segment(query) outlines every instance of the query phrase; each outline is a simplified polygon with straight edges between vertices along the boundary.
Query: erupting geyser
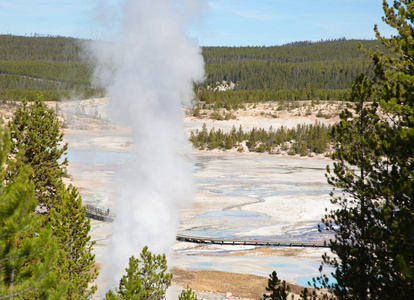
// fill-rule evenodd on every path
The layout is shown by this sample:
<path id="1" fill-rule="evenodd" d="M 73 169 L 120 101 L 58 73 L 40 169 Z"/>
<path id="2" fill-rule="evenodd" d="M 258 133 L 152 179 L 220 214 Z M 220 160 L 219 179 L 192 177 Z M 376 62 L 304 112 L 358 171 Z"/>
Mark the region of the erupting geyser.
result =
<path id="1" fill-rule="evenodd" d="M 97 78 L 105 85 L 114 119 L 132 127 L 137 159 L 129 165 L 121 174 L 123 184 L 117 187 L 118 194 L 115 205 L 117 218 L 113 225 L 112 239 L 108 247 L 107 257 L 100 275 L 101 281 L 107 283 L 109 288 L 116 287 L 132 254 L 138 257 L 144 245 L 148 245 L 150 251 L 157 253 L 168 253 L 175 239 L 175 232 L 178 220 L 177 211 L 181 205 L 191 200 L 193 193 L 193 184 L 189 165 L 182 159 L 182 151 L 187 145 L 186 136 L 182 126 L 183 118 L 182 104 L 193 98 L 193 83 L 202 80 L 204 75 L 203 61 L 200 48 L 197 43 L 186 36 L 185 31 L 188 23 L 201 6 L 198 0 L 130 0 L 120 3 L 122 11 L 116 13 L 111 6 L 111 14 L 103 8 L 110 7 L 109 3 L 101 2 L 100 20 L 104 20 L 117 35 L 114 43 L 103 43 L 95 47 L 94 52 L 98 61 Z"/>

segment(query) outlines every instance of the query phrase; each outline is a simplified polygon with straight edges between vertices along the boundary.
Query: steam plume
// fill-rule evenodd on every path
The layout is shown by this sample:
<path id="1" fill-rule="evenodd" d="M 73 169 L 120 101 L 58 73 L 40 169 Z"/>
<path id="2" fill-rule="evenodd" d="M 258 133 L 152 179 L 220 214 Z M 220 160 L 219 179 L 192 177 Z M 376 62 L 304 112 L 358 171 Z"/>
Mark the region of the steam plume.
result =
<path id="1" fill-rule="evenodd" d="M 202 80 L 204 75 L 203 61 L 200 48 L 195 41 L 189 39 L 185 34 L 186 27 L 193 16 L 201 6 L 199 0 L 136 0 L 122 1 L 122 10 L 110 15 L 107 11 L 120 8 L 110 6 L 110 2 L 101 1 L 99 16 L 101 21 L 117 34 L 117 41 L 112 44 L 104 43 L 95 48 L 95 54 L 98 60 L 97 79 L 106 86 L 114 117 L 124 122 L 133 128 L 137 158 L 123 173 L 125 184 L 118 187 L 118 197 L 115 204 L 117 217 L 113 227 L 113 235 L 108 250 L 108 256 L 101 274 L 101 279 L 112 287 L 116 286 L 128 262 L 128 258 L 132 255 L 138 256 L 143 246 L 148 245 L 151 251 L 157 253 L 167 253 L 174 242 L 177 222 L 177 209 L 184 203 L 191 200 L 193 188 L 190 170 L 181 155 L 186 138 L 182 125 L 183 116 L 182 103 L 187 102 L 193 97 L 193 82 Z"/>

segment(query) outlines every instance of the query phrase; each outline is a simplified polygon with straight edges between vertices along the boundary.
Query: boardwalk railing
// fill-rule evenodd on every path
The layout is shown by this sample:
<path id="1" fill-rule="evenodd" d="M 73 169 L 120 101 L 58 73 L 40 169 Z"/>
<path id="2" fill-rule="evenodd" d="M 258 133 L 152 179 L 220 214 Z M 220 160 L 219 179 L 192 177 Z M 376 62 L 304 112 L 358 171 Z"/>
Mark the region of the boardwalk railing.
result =
<path id="1" fill-rule="evenodd" d="M 322 243 L 304 242 L 294 241 L 290 242 L 284 241 L 279 241 L 257 240 L 250 240 L 231 238 L 222 238 L 204 237 L 185 235 L 181 234 L 177 234 L 177 241 L 183 241 L 197 243 L 210 244 L 233 245 L 242 245 L 265 246 L 271 246 L 276 247 L 274 246 L 305 247 L 328 247 L 326 241 Z"/>
<path id="2" fill-rule="evenodd" d="M 86 217 L 93 219 L 99 220 L 107 222 L 111 222 L 114 220 L 114 216 L 109 214 L 109 209 L 106 210 L 95 207 L 91 205 L 85 205 L 86 213 Z"/>

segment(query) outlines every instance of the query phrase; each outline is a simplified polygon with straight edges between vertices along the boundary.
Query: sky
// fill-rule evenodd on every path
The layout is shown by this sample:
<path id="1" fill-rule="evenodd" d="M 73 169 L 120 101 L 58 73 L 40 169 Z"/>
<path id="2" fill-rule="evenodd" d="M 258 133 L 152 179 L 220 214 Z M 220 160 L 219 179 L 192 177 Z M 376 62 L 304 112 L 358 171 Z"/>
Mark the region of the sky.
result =
<path id="1" fill-rule="evenodd" d="M 392 29 L 381 20 L 383 13 L 381 0 L 208 0 L 194 0 L 204 4 L 193 25 L 187 29 L 187 35 L 197 40 L 201 46 L 267 46 L 280 45 L 296 41 L 315 41 L 338 38 L 357 39 L 374 39 L 375 35 L 373 30 L 374 24 L 378 24 L 381 33 L 386 36 L 392 34 Z M 45 35 L 55 35 L 94 39 L 99 38 L 93 29 L 99 14 L 99 0 L 0 0 L 0 34 L 31 35 L 35 33 Z M 114 6 L 126 0 L 112 0 Z"/>

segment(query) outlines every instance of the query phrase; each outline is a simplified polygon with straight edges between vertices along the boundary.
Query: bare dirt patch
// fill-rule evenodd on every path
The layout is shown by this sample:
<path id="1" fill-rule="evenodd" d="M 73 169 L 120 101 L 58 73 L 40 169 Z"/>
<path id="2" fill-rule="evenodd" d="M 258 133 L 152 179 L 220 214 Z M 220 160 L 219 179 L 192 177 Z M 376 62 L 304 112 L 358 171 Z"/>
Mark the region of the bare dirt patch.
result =
<path id="1" fill-rule="evenodd" d="M 278 102 L 268 102 L 253 104 L 246 104 L 244 109 L 233 110 L 229 111 L 223 108 L 214 110 L 212 109 L 201 109 L 197 117 L 191 114 L 187 114 L 187 119 L 194 121 L 199 120 L 209 123 L 212 121 L 227 121 L 231 123 L 235 121 L 243 121 L 245 126 L 253 125 L 255 120 L 261 120 L 265 126 L 272 121 L 281 120 L 290 120 L 294 125 L 299 121 L 305 123 L 313 123 L 317 121 L 323 123 L 332 123 L 339 120 L 339 113 L 346 107 L 346 102 L 340 101 L 311 101 L 295 101 L 288 105 L 284 105 Z M 226 118 L 225 115 L 233 117 L 231 118 Z M 221 115 L 224 118 L 216 118 Z M 289 127 L 290 121 L 287 125 Z"/>
<path id="2" fill-rule="evenodd" d="M 248 274 L 242 274 L 212 271 L 204 271 L 194 272 L 184 269 L 174 268 L 172 271 L 174 275 L 174 283 L 184 288 L 188 287 L 194 290 L 211 292 L 216 293 L 222 293 L 231 292 L 236 297 L 254 299 L 259 299 L 265 291 L 265 288 L 267 284 L 267 278 Z"/>
<path id="3" fill-rule="evenodd" d="M 266 291 L 266 287 L 268 283 L 268 278 L 249 274 L 243 274 L 213 271 L 202 271 L 194 272 L 179 268 L 173 268 L 172 271 L 174 275 L 173 283 L 184 288 L 188 287 L 197 291 L 203 291 L 215 293 L 222 293 L 231 292 L 234 297 L 249 299 L 260 299 Z M 289 284 L 292 294 L 299 295 L 303 287 L 293 284 Z"/>

